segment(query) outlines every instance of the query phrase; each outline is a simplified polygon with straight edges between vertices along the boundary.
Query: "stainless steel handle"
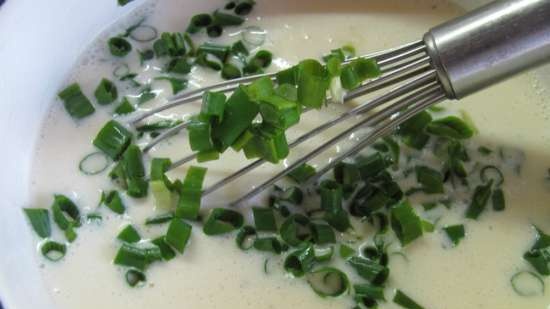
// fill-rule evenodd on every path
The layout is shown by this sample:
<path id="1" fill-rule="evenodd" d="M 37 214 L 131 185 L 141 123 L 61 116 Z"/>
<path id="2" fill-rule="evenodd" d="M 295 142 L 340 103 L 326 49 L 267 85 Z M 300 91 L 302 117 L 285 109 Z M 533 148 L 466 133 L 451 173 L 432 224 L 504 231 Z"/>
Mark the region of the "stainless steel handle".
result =
<path id="1" fill-rule="evenodd" d="M 430 30 L 424 37 L 430 57 L 449 98 L 459 99 L 527 69 L 541 64 L 550 60 L 550 0 L 500 0 L 489 4 L 454 20 L 449 21 Z"/>

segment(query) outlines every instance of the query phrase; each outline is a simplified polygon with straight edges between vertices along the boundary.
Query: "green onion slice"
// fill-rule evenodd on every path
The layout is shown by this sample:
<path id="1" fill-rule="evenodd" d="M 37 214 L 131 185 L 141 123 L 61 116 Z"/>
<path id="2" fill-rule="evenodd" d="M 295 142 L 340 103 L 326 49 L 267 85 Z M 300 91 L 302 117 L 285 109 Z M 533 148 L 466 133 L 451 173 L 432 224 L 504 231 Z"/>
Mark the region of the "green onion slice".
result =
<path id="1" fill-rule="evenodd" d="M 196 220 L 199 214 L 203 184 L 207 169 L 205 168 L 195 166 L 191 166 L 188 170 L 184 181 L 180 191 L 180 198 L 176 210 L 176 216 L 186 219 L 192 220 Z"/>
<path id="2" fill-rule="evenodd" d="M 153 262 L 162 259 L 162 256 L 159 248 L 153 245 L 149 246 L 139 246 L 127 243 L 123 243 L 117 252 L 113 262 L 116 265 L 124 266 L 134 268 L 143 271 Z"/>
<path id="3" fill-rule="evenodd" d="M 58 93 L 58 97 L 62 100 L 66 111 L 68 112 L 70 116 L 77 119 L 81 119 L 86 117 L 94 113 L 95 109 L 87 97 L 83 93 L 81 89 L 79 84 L 73 83 L 65 88 L 65 89 Z"/>
<path id="4" fill-rule="evenodd" d="M 192 34 L 199 32 L 201 29 L 207 27 L 211 25 L 213 21 L 211 15 L 202 13 L 204 14 L 200 14 L 194 15 L 191 19 L 190 23 L 188 26 L 186 31 Z"/>
<path id="5" fill-rule="evenodd" d="M 114 120 L 111 120 L 105 124 L 99 132 L 93 141 L 93 143 L 97 148 L 101 150 L 107 155 L 114 160 L 118 160 L 119 158 L 129 145 L 132 139 L 132 135 L 123 125 L 118 122 Z"/>
<path id="6" fill-rule="evenodd" d="M 118 77 L 116 78 L 121 78 L 130 74 L 130 70 L 128 64 L 124 63 L 121 64 L 116 66 L 114 70 L 113 71 L 113 76 Z"/>
<path id="7" fill-rule="evenodd" d="M 371 283 L 375 285 L 383 285 L 386 281 L 389 275 L 389 269 L 385 266 L 379 264 L 379 263 L 357 256 L 355 256 L 348 259 L 348 263 L 357 271 L 358 275 L 367 280 Z"/>
<path id="8" fill-rule="evenodd" d="M 122 214 L 124 213 L 126 208 L 122 200 L 118 191 L 111 191 L 106 193 L 102 193 L 102 199 L 105 206 L 106 206 L 114 212 L 118 214 Z"/>
<path id="9" fill-rule="evenodd" d="M 281 226 L 279 231 L 282 239 L 286 243 L 291 246 L 297 246 L 311 238 L 311 233 L 310 220 L 306 216 L 299 214 L 293 214 L 286 219 Z"/>
<path id="10" fill-rule="evenodd" d="M 425 166 L 416 166 L 415 169 L 417 181 L 421 186 L 422 191 L 428 194 L 444 193 L 443 182 L 443 175 L 438 171 L 429 167 Z"/>
<path id="11" fill-rule="evenodd" d="M 335 268 L 331 267 L 324 267 L 309 273 L 307 276 L 307 280 L 310 285 L 315 293 L 322 297 L 336 297 L 344 294 L 349 290 L 350 284 L 347 275 L 343 272 Z"/>
<path id="12" fill-rule="evenodd" d="M 113 56 L 119 57 L 123 57 L 129 54 L 132 49 L 132 45 L 129 42 L 123 38 L 119 37 L 114 37 L 108 40 L 108 46 L 110 51 Z"/>
<path id="13" fill-rule="evenodd" d="M 443 118 L 435 120 L 428 124 L 426 128 L 427 132 L 434 135 L 455 139 L 466 139 L 472 137 L 474 134 L 474 129 L 470 126 L 463 120 L 455 116 L 448 116 Z"/>
<path id="14" fill-rule="evenodd" d="M 424 307 L 420 305 L 400 290 L 397 290 L 395 295 L 393 299 L 393 302 L 404 308 L 409 309 L 424 309 Z"/>
<path id="15" fill-rule="evenodd" d="M 163 260 L 168 261 L 174 258 L 176 255 L 175 251 L 172 248 L 166 241 L 165 236 L 161 236 L 152 240 L 151 242 L 159 248 L 162 256 Z"/>
<path id="16" fill-rule="evenodd" d="M 110 163 L 109 157 L 105 153 L 101 152 L 94 152 L 85 156 L 79 163 L 79 169 L 83 174 L 88 175 L 96 175 L 101 173 L 107 169 Z"/>
<path id="17" fill-rule="evenodd" d="M 233 210 L 220 208 L 215 208 L 211 210 L 209 215 L 204 224 L 203 228 L 203 232 L 207 235 L 218 235 L 228 233 L 242 227 L 244 222 L 244 218 L 240 213 Z"/>
<path id="18" fill-rule="evenodd" d="M 277 231 L 277 226 L 273 210 L 270 208 L 266 208 L 254 207 L 252 208 L 255 225 L 257 231 Z"/>
<path id="19" fill-rule="evenodd" d="M 299 249 L 291 253 L 285 258 L 284 263 L 284 267 L 286 271 L 290 273 L 295 277 L 302 277 L 312 269 L 315 262 L 315 252 L 313 246 L 307 244 L 304 249 Z"/>
<path id="20" fill-rule="evenodd" d="M 333 230 L 330 225 L 317 223 L 312 223 L 311 226 L 312 237 L 315 244 L 321 245 L 324 244 L 334 243 L 336 242 L 336 238 L 335 234 Z"/>
<path id="21" fill-rule="evenodd" d="M 314 248 L 315 256 L 315 261 L 318 262 L 327 262 L 331 260 L 334 254 L 334 249 L 332 246 L 324 247 L 319 247 L 315 246 Z"/>
<path id="22" fill-rule="evenodd" d="M 136 229 L 131 225 L 127 225 L 126 227 L 121 230 L 117 236 L 117 240 L 118 239 L 124 242 L 131 243 L 136 243 L 140 241 L 141 237 Z"/>
<path id="23" fill-rule="evenodd" d="M 157 225 L 167 223 L 171 221 L 175 216 L 174 213 L 170 212 L 162 214 L 152 217 L 146 219 L 145 221 L 145 225 Z"/>
<path id="24" fill-rule="evenodd" d="M 377 286 L 366 283 L 362 284 L 354 284 L 353 288 L 355 295 L 361 298 L 367 298 L 369 299 L 385 301 L 384 289 L 385 288 L 381 286 Z"/>
<path id="25" fill-rule="evenodd" d="M 519 295 L 525 297 L 529 297 L 540 296 L 544 295 L 545 291 L 545 284 L 543 279 L 537 274 L 533 272 L 529 271 L 520 271 L 512 276 L 510 280 L 513 290 Z"/>
<path id="26" fill-rule="evenodd" d="M 110 104 L 111 103 L 115 101 L 118 97 L 118 92 L 116 87 L 113 82 L 107 79 L 103 78 L 97 87 L 94 93 L 95 96 L 99 104 L 104 105 Z"/>
<path id="27" fill-rule="evenodd" d="M 350 258 L 355 255 L 356 255 L 356 253 L 355 249 L 351 248 L 351 247 L 344 244 L 340 244 L 339 249 L 339 254 L 342 259 L 346 260 Z"/>
<path id="28" fill-rule="evenodd" d="M 237 234 L 236 239 L 236 243 L 238 247 L 242 250 L 248 250 L 253 247 L 255 239 L 257 238 L 257 233 L 255 229 L 253 227 L 249 226 L 243 226 L 239 231 Z"/>
<path id="29" fill-rule="evenodd" d="M 138 270 L 132 269 L 131 269 L 126 272 L 125 277 L 127 284 L 131 287 L 141 286 L 141 285 L 145 284 L 146 280 L 146 275 L 142 272 Z"/>
<path id="30" fill-rule="evenodd" d="M 178 218 L 173 218 L 170 223 L 165 237 L 165 241 L 180 253 L 183 254 L 191 234 L 192 227 L 183 220 Z"/>
<path id="31" fill-rule="evenodd" d="M 461 225 L 455 225 L 444 227 L 443 229 L 453 244 L 454 246 L 458 245 L 461 240 L 465 237 L 465 230 L 464 225 L 460 224 Z"/>
<path id="32" fill-rule="evenodd" d="M 405 246 L 420 237 L 421 237 L 423 233 L 422 222 L 408 201 L 404 201 L 391 208 L 391 225 L 393 230 L 403 246 Z"/>
<path id="33" fill-rule="evenodd" d="M 33 229 L 40 238 L 46 238 L 51 236 L 51 226 L 49 212 L 47 209 L 37 208 L 24 208 L 23 210 L 29 221 Z"/>
<path id="34" fill-rule="evenodd" d="M 495 189 L 492 194 L 491 200 L 492 199 L 493 210 L 498 211 L 503 211 L 505 208 L 505 200 L 504 193 L 502 189 Z"/>
<path id="35" fill-rule="evenodd" d="M 53 220 L 58 226 L 61 230 L 65 230 L 72 226 L 80 226 L 80 212 L 77 206 L 67 197 L 63 195 L 54 195 L 54 201 L 52 205 Z"/>
<path id="36" fill-rule="evenodd" d="M 489 199 L 491 195 L 491 190 L 493 182 L 491 179 L 487 184 L 477 186 L 474 191 L 470 204 L 466 212 L 466 217 L 474 220 L 478 218 L 485 209 L 487 205 Z"/>
<path id="37" fill-rule="evenodd" d="M 502 172 L 496 166 L 492 165 L 488 165 L 483 167 L 480 171 L 480 177 L 483 182 L 486 183 L 492 180 L 496 187 L 498 187 L 502 185 L 504 181 L 504 177 Z"/>
<path id="38" fill-rule="evenodd" d="M 67 248 L 66 245 L 58 242 L 47 240 L 49 241 L 46 241 L 41 245 L 40 250 L 43 256 L 50 261 L 55 262 L 59 261 L 60 260 L 65 256 Z"/>

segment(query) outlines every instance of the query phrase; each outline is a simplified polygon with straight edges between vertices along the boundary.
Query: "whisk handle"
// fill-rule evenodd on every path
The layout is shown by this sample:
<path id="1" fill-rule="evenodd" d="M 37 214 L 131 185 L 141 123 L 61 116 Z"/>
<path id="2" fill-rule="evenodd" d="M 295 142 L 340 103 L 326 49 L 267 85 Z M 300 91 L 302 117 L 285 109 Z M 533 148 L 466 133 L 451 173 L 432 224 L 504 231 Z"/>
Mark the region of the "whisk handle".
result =
<path id="1" fill-rule="evenodd" d="M 499 0 L 486 5 L 463 16 L 440 25 L 431 29 L 424 37 L 430 57 L 449 98 L 459 99 L 525 70 L 550 61 L 550 0 Z"/>

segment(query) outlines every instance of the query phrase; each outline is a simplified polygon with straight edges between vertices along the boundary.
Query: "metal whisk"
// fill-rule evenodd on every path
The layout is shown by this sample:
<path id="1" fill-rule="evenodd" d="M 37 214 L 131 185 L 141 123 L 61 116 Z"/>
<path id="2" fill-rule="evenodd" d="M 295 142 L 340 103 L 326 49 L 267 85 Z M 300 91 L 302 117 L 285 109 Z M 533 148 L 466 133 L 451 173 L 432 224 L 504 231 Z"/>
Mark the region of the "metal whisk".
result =
<path id="1" fill-rule="evenodd" d="M 361 104 L 320 125 L 289 143 L 291 149 L 335 125 L 360 116 L 360 120 L 334 137 L 293 162 L 289 166 L 230 204 L 235 205 L 247 200 L 268 188 L 296 168 L 312 159 L 361 128 L 370 128 L 369 133 L 362 137 L 351 147 L 318 171 L 308 182 L 314 182 L 341 161 L 356 154 L 379 138 L 390 133 L 398 126 L 419 112 L 446 99 L 457 100 L 527 69 L 540 65 L 550 60 L 550 0 L 506 0 L 496 1 L 466 15 L 433 28 L 424 35 L 423 39 L 397 48 L 360 57 L 376 59 L 381 69 L 382 75 L 345 94 L 344 101 L 348 101 L 382 89 L 395 86 L 384 94 Z M 130 124 L 134 125 L 148 117 L 165 110 L 201 99 L 205 91 L 231 92 L 241 84 L 248 84 L 261 77 L 275 78 L 275 74 L 269 73 L 240 78 L 201 88 L 173 97 L 167 104 L 143 113 L 130 120 Z M 258 159 L 203 190 L 203 196 L 211 193 L 262 165 L 266 160 Z M 160 142 L 186 128 L 189 122 L 183 122 L 153 139 L 142 149 L 145 153 Z M 171 169 L 196 159 L 196 154 L 192 154 L 173 163 Z"/>

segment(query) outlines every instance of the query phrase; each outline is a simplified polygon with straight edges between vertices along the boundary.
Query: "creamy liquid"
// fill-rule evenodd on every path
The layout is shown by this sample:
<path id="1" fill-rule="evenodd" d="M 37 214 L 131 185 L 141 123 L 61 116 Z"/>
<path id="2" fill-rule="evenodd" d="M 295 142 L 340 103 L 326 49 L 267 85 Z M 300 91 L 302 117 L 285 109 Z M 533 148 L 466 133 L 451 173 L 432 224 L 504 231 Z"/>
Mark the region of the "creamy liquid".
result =
<path id="1" fill-rule="evenodd" d="M 518 177 L 512 170 L 505 170 L 506 211 L 499 213 L 486 211 L 477 222 L 463 219 L 464 204 L 445 214 L 438 226 L 465 222 L 467 236 L 457 248 L 448 248 L 442 232 L 428 234 L 404 249 L 410 262 L 397 258 L 391 259 L 390 286 L 401 289 L 427 308 L 451 309 L 474 308 L 549 308 L 550 292 L 538 297 L 524 298 L 517 296 L 510 287 L 509 278 L 518 270 L 530 269 L 521 257 L 533 242 L 532 222 L 550 232 L 550 185 L 544 181 L 550 150 L 550 131 L 543 99 L 534 95 L 532 77 L 522 76 L 457 103 L 445 104 L 452 108 L 464 109 L 468 112 L 480 131 L 475 143 L 491 146 L 504 145 L 524 149 L 527 158 Z M 127 214 L 120 217 L 103 209 L 104 220 L 101 225 L 86 224 L 80 229 L 77 241 L 69 247 L 67 257 L 60 263 L 43 263 L 44 282 L 59 308 L 293 308 L 344 308 L 353 306 L 349 298 L 323 299 L 314 294 L 304 280 L 290 278 L 284 274 L 278 258 L 270 258 L 267 275 L 262 268 L 268 255 L 237 250 L 233 237 L 206 237 L 196 225 L 186 252 L 167 263 L 155 263 L 147 272 L 147 286 L 136 289 L 128 288 L 123 278 L 124 273 L 111 263 L 119 245 L 115 238 L 120 228 L 131 222 L 140 222 L 153 214 L 154 202 L 150 198 L 142 200 L 127 200 Z M 431 26 L 461 13 L 461 9 L 442 1 L 385 1 L 316 1 L 314 5 L 299 1 L 287 6 L 275 1 L 260 2 L 247 23 L 267 30 L 267 40 L 263 47 L 272 51 L 277 58 L 272 66 L 273 70 L 287 66 L 307 57 L 317 58 L 330 49 L 350 43 L 362 54 L 415 40 Z M 50 205 L 53 193 L 62 193 L 74 199 L 84 213 L 94 210 L 98 202 L 100 190 L 112 187 L 105 174 L 89 177 L 78 172 L 78 163 L 82 157 L 94 150 L 90 141 L 108 118 L 113 107 L 100 107 L 92 117 L 75 125 L 56 100 L 44 125 L 34 164 L 32 191 L 36 207 Z M 83 57 L 69 79 L 80 82 L 85 94 L 92 98 L 94 88 L 102 77 L 112 78 L 112 68 L 123 61 L 113 59 L 105 49 L 105 39 L 137 20 L 141 14 L 149 15 L 147 24 L 155 25 L 160 31 L 175 31 L 185 29 L 188 20 L 181 15 L 192 15 L 176 0 L 164 0 L 153 6 L 148 6 L 101 37 Z M 203 203 L 207 207 L 222 206 L 281 167 L 266 164 L 252 175 L 206 198 Z M 208 164 L 207 185 L 245 164 L 242 155 L 224 154 L 222 160 Z M 184 133 L 152 150 L 151 157 L 180 158 L 189 151 Z M 336 115 L 344 108 L 333 104 L 329 108 L 305 115 L 289 139 Z M 159 74 L 160 67 L 153 64 L 140 69 L 136 54 L 125 60 L 133 72 L 139 72 L 141 82 Z M 190 80 L 194 87 L 219 81 L 216 74 L 197 68 Z M 334 135 L 340 127 L 293 151 L 292 159 Z M 161 89 L 159 99 L 141 106 L 146 109 L 161 103 L 170 93 L 167 85 L 156 82 L 153 87 Z M 152 238 L 163 234 L 165 227 L 139 228 L 143 238 Z M 184 116 L 198 109 L 197 103 L 160 116 Z M 341 150 L 340 144 L 314 163 L 320 164 Z M 182 167 L 169 174 L 173 179 L 184 177 L 186 168 Z M 221 41 L 234 41 L 240 33 L 230 30 Z M 388 302 L 382 308 L 397 308 L 395 304 Z M 372 232 L 362 227 L 364 233 Z"/>

